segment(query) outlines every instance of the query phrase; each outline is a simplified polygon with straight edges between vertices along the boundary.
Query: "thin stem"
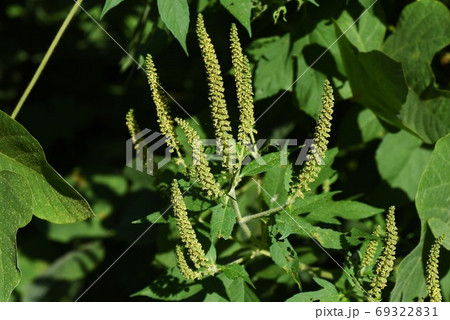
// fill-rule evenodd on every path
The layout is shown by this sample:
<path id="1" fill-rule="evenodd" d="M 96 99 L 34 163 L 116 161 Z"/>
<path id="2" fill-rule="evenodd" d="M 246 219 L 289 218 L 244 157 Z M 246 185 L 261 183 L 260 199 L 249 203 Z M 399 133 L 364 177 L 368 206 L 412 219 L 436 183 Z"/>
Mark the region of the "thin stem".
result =
<path id="1" fill-rule="evenodd" d="M 11 116 L 12 120 L 16 118 L 28 96 L 35 85 L 45 67 L 49 60 L 52 54 L 68 26 L 70 22 L 78 10 L 83 0 L 78 0 L 73 6 L 57 33 L 47 51 L 32 79 L 25 90 L 15 108 Z"/>
<path id="2" fill-rule="evenodd" d="M 239 208 L 236 197 L 235 189 L 234 185 L 230 190 L 229 195 L 231 197 L 231 201 L 232 205 L 237 217 L 238 222 L 242 228 L 246 236 L 249 238 L 251 237 L 251 232 L 248 226 L 243 221 L 242 215 Z"/>
<path id="3" fill-rule="evenodd" d="M 286 207 L 285 204 L 284 206 L 270 209 L 265 211 L 250 215 L 243 217 L 242 222 L 246 223 L 252 220 L 267 216 L 280 211 Z"/>

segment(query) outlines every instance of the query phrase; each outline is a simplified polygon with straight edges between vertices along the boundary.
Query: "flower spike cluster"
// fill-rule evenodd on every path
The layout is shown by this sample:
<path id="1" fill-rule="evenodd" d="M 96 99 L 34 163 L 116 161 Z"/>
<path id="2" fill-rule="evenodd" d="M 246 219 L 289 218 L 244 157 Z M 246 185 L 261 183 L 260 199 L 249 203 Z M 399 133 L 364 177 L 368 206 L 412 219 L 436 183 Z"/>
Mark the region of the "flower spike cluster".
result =
<path id="1" fill-rule="evenodd" d="M 363 271 L 373 263 L 374 257 L 378 247 L 379 241 L 377 240 L 371 240 L 367 246 L 362 260 L 361 263 L 360 269 Z M 372 235 L 376 237 L 380 237 L 381 233 L 381 227 L 378 225 L 372 234 Z"/>
<path id="2" fill-rule="evenodd" d="M 216 198 L 222 195 L 223 193 L 219 185 L 216 181 L 212 173 L 205 155 L 203 146 L 199 136 L 197 132 L 191 127 L 187 121 L 179 118 L 174 119 L 181 127 L 185 133 L 189 144 L 191 146 L 193 154 L 193 158 L 192 167 L 190 171 L 192 176 L 196 179 L 202 188 L 202 189 L 206 191 L 208 195 Z"/>
<path id="3" fill-rule="evenodd" d="M 240 112 L 240 123 L 238 133 L 238 141 L 244 145 L 254 142 L 253 134 L 258 132 L 254 128 L 255 119 L 254 118 L 253 93 L 252 82 L 252 77 L 248 58 L 243 54 L 236 25 L 232 24 L 230 35 L 232 61 L 235 73 L 235 78 L 237 98 Z"/>
<path id="4" fill-rule="evenodd" d="M 381 300 L 381 296 L 382 290 L 386 287 L 388 278 L 394 267 L 395 258 L 396 250 L 396 245 L 398 241 L 398 234 L 396 225 L 395 220 L 395 207 L 391 206 L 388 211 L 386 219 L 386 231 L 385 242 L 383 250 L 380 256 L 377 260 L 374 276 L 371 283 L 371 288 L 368 293 L 372 296 L 374 300 L 379 301 Z"/>
<path id="5" fill-rule="evenodd" d="M 167 96 L 161 87 L 159 79 L 156 68 L 151 55 L 149 53 L 146 58 L 146 70 L 148 81 L 152 94 L 153 100 L 156 106 L 158 121 L 161 133 L 167 138 L 167 143 L 170 148 L 171 153 L 172 152 L 176 151 L 178 155 L 180 155 L 178 143 L 176 139 L 176 135 L 174 129 L 174 122 L 170 114 L 170 110 L 168 106 Z"/>
<path id="6" fill-rule="evenodd" d="M 177 259 L 180 270 L 187 279 L 201 279 L 202 275 L 208 273 L 213 269 L 210 261 L 206 258 L 205 253 L 201 245 L 196 236 L 196 234 L 188 217 L 186 205 L 179 187 L 177 180 L 173 179 L 171 191 L 172 193 L 172 201 L 174 210 L 174 214 L 177 221 L 177 228 L 180 234 L 181 241 L 186 249 L 189 257 L 196 269 L 205 268 L 207 271 L 194 271 L 188 265 L 184 255 L 183 248 L 178 245 L 176 251 L 177 255 Z"/>
<path id="7" fill-rule="evenodd" d="M 223 163 L 225 167 L 229 167 L 230 162 L 229 157 L 229 140 L 232 139 L 231 128 L 224 93 L 224 87 L 220 67 L 215 50 L 204 24 L 203 16 L 199 13 L 197 21 L 197 26 L 196 30 L 198 38 L 199 44 L 206 69 L 209 91 L 209 98 L 211 110 L 211 116 L 213 121 L 213 125 L 215 129 L 215 135 L 217 140 L 218 154 L 223 151 L 224 157 Z"/>
<path id="8" fill-rule="evenodd" d="M 440 248 L 444 237 L 440 235 L 440 237 L 436 239 L 430 250 L 430 251 L 426 267 L 426 273 L 427 277 L 426 278 L 427 288 L 428 294 L 430 298 L 430 302 L 442 302 L 442 296 L 440 288 L 439 279 L 439 271 L 438 273 L 439 260 Z"/>
<path id="9" fill-rule="evenodd" d="M 318 176 L 321 169 L 321 163 L 325 157 L 325 153 L 327 150 L 329 134 L 331 130 L 331 124 L 334 102 L 333 90 L 328 80 L 325 80 L 322 99 L 322 107 L 318 121 L 316 125 L 314 136 L 314 140 L 308 152 L 308 158 L 298 177 L 298 183 L 293 186 L 292 191 L 294 198 L 299 197 L 304 198 L 304 191 L 309 191 L 311 190 L 309 186 Z"/>

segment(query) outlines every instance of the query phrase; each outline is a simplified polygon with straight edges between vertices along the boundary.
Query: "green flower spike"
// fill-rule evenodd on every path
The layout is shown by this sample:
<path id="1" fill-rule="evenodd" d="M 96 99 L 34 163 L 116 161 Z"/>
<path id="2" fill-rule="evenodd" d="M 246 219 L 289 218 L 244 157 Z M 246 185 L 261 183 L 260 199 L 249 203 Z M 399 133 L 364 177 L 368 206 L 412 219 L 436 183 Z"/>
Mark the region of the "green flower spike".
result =
<path id="1" fill-rule="evenodd" d="M 442 296 L 440 288 L 439 279 L 439 275 L 438 270 L 440 249 L 444 236 L 440 236 L 431 247 L 426 267 L 426 273 L 427 277 L 426 278 L 427 288 L 428 294 L 430 298 L 430 302 L 442 302 Z"/>
<path id="2" fill-rule="evenodd" d="M 153 100 L 156 106 L 158 121 L 161 133 L 167 138 L 167 143 L 170 148 L 171 153 L 172 152 L 176 151 L 179 157 L 181 158 L 178 143 L 174 129 L 174 122 L 170 114 L 170 110 L 168 106 L 167 96 L 160 85 L 159 79 L 156 68 L 151 55 L 149 53 L 146 58 L 146 70 L 148 81 L 152 94 Z"/>
<path id="3" fill-rule="evenodd" d="M 396 245 L 398 241 L 398 235 L 397 228 L 395 222 L 395 206 L 390 206 L 386 219 L 386 229 L 385 244 L 382 252 L 380 256 L 377 260 L 375 270 L 375 274 L 372 280 L 371 285 L 372 288 L 368 292 L 374 300 L 379 301 L 381 300 L 381 296 L 382 290 L 386 287 L 388 278 L 393 269 L 395 260 L 396 249 Z"/>
<path id="4" fill-rule="evenodd" d="M 126 115 L 126 124 L 134 145 L 135 149 L 138 149 L 138 144 L 140 139 L 136 139 L 135 136 L 141 131 L 136 119 L 135 118 L 134 110 L 130 109 L 128 113 Z"/>
<path id="5" fill-rule="evenodd" d="M 251 142 L 254 143 L 255 141 L 253 134 L 258 132 L 254 128 L 255 119 L 254 118 L 253 92 L 252 83 L 252 77 L 248 58 L 243 54 L 236 25 L 232 24 L 230 35 L 232 61 L 235 73 L 235 78 L 237 97 L 240 113 L 240 123 L 238 133 L 238 140 L 242 145 L 246 145 Z"/>
<path id="6" fill-rule="evenodd" d="M 176 121 L 181 127 L 185 133 L 189 144 L 191 146 L 193 153 L 193 161 L 192 166 L 190 172 L 192 177 L 195 178 L 202 188 L 202 189 L 206 191 L 208 195 L 216 198 L 222 195 L 223 193 L 219 185 L 216 181 L 214 177 L 208 164 L 200 138 L 197 132 L 191 127 L 187 121 L 176 117 Z"/>
<path id="7" fill-rule="evenodd" d="M 204 61 L 206 69 L 209 91 L 209 98 L 211 110 L 211 115 L 215 132 L 215 136 L 218 141 L 217 142 L 218 153 L 224 152 L 223 163 L 224 167 L 230 167 L 230 140 L 232 140 L 231 127 L 224 94 L 224 87 L 219 64 L 215 50 L 204 24 L 203 16 L 199 13 L 197 21 L 197 26 L 196 30 L 202 57 Z"/>
<path id="8" fill-rule="evenodd" d="M 186 279 L 191 280 L 201 280 L 203 276 L 201 272 L 197 271 L 195 271 L 188 265 L 183 251 L 183 247 L 177 244 L 176 249 L 176 254 L 178 266 L 182 274 Z"/>
<path id="9" fill-rule="evenodd" d="M 292 193 L 294 198 L 299 197 L 304 198 L 304 192 L 311 190 L 309 186 L 318 176 L 321 169 L 321 163 L 325 157 L 325 152 L 327 151 L 328 139 L 330 137 L 332 114 L 333 113 L 334 101 L 333 90 L 328 80 L 325 80 L 322 101 L 322 107 L 318 121 L 316 125 L 314 136 L 314 140 L 308 153 L 308 158 L 298 177 L 298 183 L 292 187 Z"/>
<path id="10" fill-rule="evenodd" d="M 363 271 L 373 263 L 375 254 L 377 250 L 379 242 L 378 240 L 371 240 L 367 246 L 362 260 L 360 270 Z M 380 237 L 381 231 L 381 227 L 378 225 L 375 230 L 372 234 L 373 236 Z"/>
<path id="11" fill-rule="evenodd" d="M 207 258 L 201 244 L 197 239 L 196 234 L 188 217 L 187 210 L 182 194 L 179 188 L 178 182 L 174 179 L 172 183 L 172 202 L 174 210 L 174 214 L 177 221 L 177 228 L 180 234 L 181 240 L 187 250 L 188 256 L 196 268 L 209 268 L 211 264 Z M 180 262 L 180 257 L 178 257 L 178 263 L 183 266 L 183 258 Z"/>

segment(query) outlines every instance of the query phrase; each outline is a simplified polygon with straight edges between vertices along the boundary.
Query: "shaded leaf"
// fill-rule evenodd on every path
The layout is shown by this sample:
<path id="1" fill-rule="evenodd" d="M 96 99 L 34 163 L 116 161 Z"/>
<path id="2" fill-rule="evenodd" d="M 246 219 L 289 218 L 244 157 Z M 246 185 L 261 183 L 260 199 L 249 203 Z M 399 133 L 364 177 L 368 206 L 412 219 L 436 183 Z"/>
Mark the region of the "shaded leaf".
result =
<path id="1" fill-rule="evenodd" d="M 112 9 L 124 1 L 125 0 L 105 0 L 105 4 L 104 5 L 100 16 L 100 20 Z"/>
<path id="2" fill-rule="evenodd" d="M 251 29 L 251 18 L 252 0 L 220 0 L 220 2 L 247 30 L 250 38 L 252 34 Z"/>
<path id="3" fill-rule="evenodd" d="M 188 5 L 187 0 L 158 0 L 157 2 L 158 8 L 161 18 L 167 27 L 178 41 L 186 53 L 188 53 L 186 45 L 186 39 L 189 27 L 190 18 L 189 13 L 189 9 Z"/>
<path id="4" fill-rule="evenodd" d="M 335 285 L 323 279 L 318 278 L 314 278 L 314 281 L 322 287 L 320 290 L 312 292 L 305 292 L 299 293 L 293 296 L 286 301 L 289 302 L 312 302 L 316 301 L 325 302 L 337 302 L 342 301 L 342 294 L 337 291 Z"/>
<path id="5" fill-rule="evenodd" d="M 36 140 L 17 122 L 0 110 L 0 139 L 2 143 L 0 145 L 0 170 L 9 170 L 22 175 L 27 181 L 32 191 L 33 205 L 33 214 L 38 217 L 54 223 L 71 223 L 87 219 L 94 215 L 88 204 L 81 195 L 66 182 L 46 161 L 42 148 Z"/>
<path id="6" fill-rule="evenodd" d="M 236 279 L 241 278 L 246 282 L 253 287 L 254 287 L 254 285 L 244 267 L 238 264 L 234 263 L 230 265 L 226 265 L 222 267 L 221 268 L 221 269 L 225 276 L 231 280 L 235 280 Z"/>

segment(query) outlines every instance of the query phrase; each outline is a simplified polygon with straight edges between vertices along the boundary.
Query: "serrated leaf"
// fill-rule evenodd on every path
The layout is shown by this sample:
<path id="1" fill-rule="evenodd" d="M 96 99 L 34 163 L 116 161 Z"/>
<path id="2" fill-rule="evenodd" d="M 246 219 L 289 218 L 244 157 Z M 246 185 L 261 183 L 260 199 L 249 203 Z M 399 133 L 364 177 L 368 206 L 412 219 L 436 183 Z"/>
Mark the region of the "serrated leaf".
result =
<path id="1" fill-rule="evenodd" d="M 226 265 L 222 267 L 221 268 L 221 269 L 224 275 L 231 280 L 235 280 L 236 279 L 241 278 L 246 282 L 253 287 L 254 287 L 254 285 L 244 267 L 238 264 L 234 263 L 230 265 Z"/>
<path id="2" fill-rule="evenodd" d="M 252 0 L 238 0 L 240 1 L 232 0 L 220 0 L 220 3 L 246 28 L 250 37 L 252 36 L 251 27 L 251 18 Z"/>
<path id="3" fill-rule="evenodd" d="M 220 238 L 228 239 L 233 231 L 233 228 L 236 222 L 236 215 L 232 207 L 229 205 L 220 204 L 211 208 L 212 214 L 210 223 L 211 229 L 211 239 Z"/>
<path id="4" fill-rule="evenodd" d="M 419 180 L 428 162 L 431 155 L 431 151 L 421 147 L 422 141 L 418 138 L 403 130 L 394 134 L 387 134 L 383 139 L 378 148 L 375 156 L 379 173 L 384 180 L 393 188 L 400 188 L 407 194 L 410 200 L 414 200 L 417 190 L 419 184 Z"/>
<path id="5" fill-rule="evenodd" d="M 246 281 L 242 278 L 238 278 L 234 280 L 230 279 L 224 275 L 219 275 L 218 278 L 220 278 L 225 286 L 225 290 L 229 298 L 230 302 L 256 302 L 260 301 L 252 289 L 247 285 Z"/>
<path id="6" fill-rule="evenodd" d="M 283 241 L 277 241 L 276 239 L 272 239 L 272 244 L 269 249 L 272 260 L 288 274 L 292 277 L 301 290 L 301 283 L 299 277 L 299 262 L 297 254 L 292 246 L 287 239 L 283 239 Z"/>
<path id="7" fill-rule="evenodd" d="M 257 174 L 265 172 L 274 167 L 280 164 L 281 156 L 282 153 L 279 151 L 267 154 L 258 159 L 253 160 L 244 166 L 241 172 L 241 176 L 253 176 Z"/>
<path id="8" fill-rule="evenodd" d="M 17 251 L 16 236 L 18 229 L 24 227 L 31 221 L 32 215 L 32 199 L 31 190 L 25 178 L 18 174 L 4 170 L 0 172 L 0 216 L 1 220 L 0 231 L 0 301 L 4 302 L 8 300 L 13 290 L 19 283 L 21 276 L 17 258 Z"/>
<path id="9" fill-rule="evenodd" d="M 115 7 L 124 1 L 125 0 L 106 0 L 104 5 L 100 16 L 100 20 L 113 8 Z"/>
<path id="10" fill-rule="evenodd" d="M 323 279 L 318 278 L 314 278 L 315 282 L 323 288 L 319 290 L 311 292 L 305 292 L 299 293 L 293 296 L 286 301 L 289 302 L 313 302 L 317 301 L 324 302 L 339 302 L 343 298 L 342 294 L 337 291 L 335 285 Z"/>
<path id="11" fill-rule="evenodd" d="M 190 17 L 189 13 L 189 9 L 187 0 L 158 0 L 157 2 L 158 8 L 161 18 L 167 27 L 178 41 L 184 50 L 187 55 L 188 53 L 186 43 L 186 39 L 189 27 Z"/>
<path id="12" fill-rule="evenodd" d="M 31 189 L 33 201 L 33 214 L 38 217 L 54 223 L 71 223 L 87 219 L 94 214 L 85 199 L 62 178 L 46 161 L 44 152 L 38 142 L 17 122 L 0 110 L 0 170 L 8 170 L 22 175 L 26 180 Z"/>

